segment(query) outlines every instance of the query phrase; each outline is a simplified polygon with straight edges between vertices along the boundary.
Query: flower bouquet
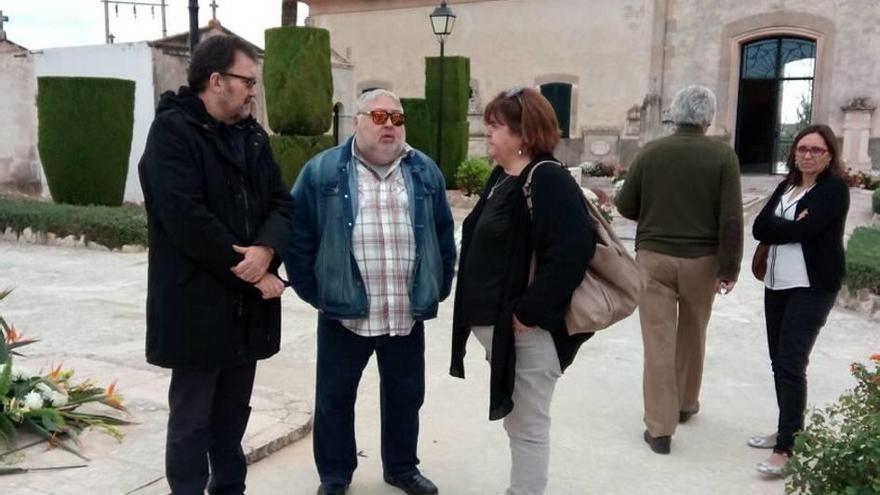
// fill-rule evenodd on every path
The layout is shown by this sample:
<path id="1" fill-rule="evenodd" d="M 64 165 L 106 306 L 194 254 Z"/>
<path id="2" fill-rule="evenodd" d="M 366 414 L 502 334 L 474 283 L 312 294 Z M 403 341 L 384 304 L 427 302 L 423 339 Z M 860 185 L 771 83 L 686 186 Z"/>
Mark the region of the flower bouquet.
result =
<path id="1" fill-rule="evenodd" d="M 15 447 L 17 434 L 20 429 L 28 429 L 52 445 L 57 446 L 87 460 L 81 453 L 79 435 L 85 428 L 96 427 L 119 441 L 124 436 L 118 426 L 131 423 L 123 418 L 99 412 L 98 407 L 108 407 L 117 411 L 126 412 L 121 396 L 116 391 L 115 382 L 106 388 L 100 387 L 88 379 L 75 384 L 72 380 L 74 371 L 58 365 L 45 374 L 34 373 L 13 363 L 13 355 L 18 355 L 19 348 L 37 341 L 32 339 L 26 339 L 0 316 L 0 441 L 10 449 Z M 0 291 L 0 300 L 4 299 L 11 291 Z"/>

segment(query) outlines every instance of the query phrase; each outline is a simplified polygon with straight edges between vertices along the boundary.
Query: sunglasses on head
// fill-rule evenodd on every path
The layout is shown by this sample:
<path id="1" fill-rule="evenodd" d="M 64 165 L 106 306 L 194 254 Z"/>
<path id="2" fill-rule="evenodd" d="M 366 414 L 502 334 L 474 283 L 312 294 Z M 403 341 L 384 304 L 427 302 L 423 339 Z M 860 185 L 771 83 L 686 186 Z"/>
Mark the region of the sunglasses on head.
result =
<path id="1" fill-rule="evenodd" d="M 396 111 L 391 112 L 383 110 L 374 110 L 369 112 L 359 112 L 360 115 L 369 115 L 371 118 L 373 123 L 377 125 L 384 125 L 390 117 L 391 123 L 395 126 L 401 126 L 405 124 L 405 117 L 404 113 Z"/>
<path id="2" fill-rule="evenodd" d="M 221 75 L 226 76 L 232 77 L 243 81 L 247 88 L 252 88 L 257 84 L 257 80 L 258 79 L 227 72 L 220 72 Z"/>

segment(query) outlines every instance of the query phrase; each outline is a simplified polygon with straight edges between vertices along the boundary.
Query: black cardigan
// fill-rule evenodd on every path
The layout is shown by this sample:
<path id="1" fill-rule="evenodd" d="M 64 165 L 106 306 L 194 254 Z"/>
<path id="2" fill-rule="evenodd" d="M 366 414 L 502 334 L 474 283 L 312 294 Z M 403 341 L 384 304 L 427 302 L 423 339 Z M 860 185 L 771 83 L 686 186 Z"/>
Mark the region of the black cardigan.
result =
<path id="1" fill-rule="evenodd" d="M 514 312 L 524 325 L 542 327 L 551 333 L 563 372 L 571 364 L 578 349 L 592 334 L 567 335 L 564 318 L 572 293 L 582 279 L 596 246 L 595 228 L 583 204 L 582 193 L 566 169 L 550 164 L 543 164 L 535 172 L 531 184 L 533 215 L 531 219 L 524 196 L 520 195 L 512 208 L 509 236 L 510 256 L 493 334 L 490 387 L 490 420 L 501 419 L 513 409 L 512 394 L 514 382 L 515 353 L 512 317 Z M 494 183 L 503 170 L 496 166 L 478 203 L 463 223 L 458 279 L 455 296 L 450 374 L 464 379 L 464 359 L 470 328 L 464 320 L 462 282 L 469 275 L 463 271 L 474 229 L 484 207 L 489 185 Z M 543 155 L 530 163 L 517 178 L 516 189 L 521 190 L 529 173 L 536 162 L 554 158 Z M 538 260 L 534 281 L 528 285 L 529 266 L 533 248 Z"/>
<path id="2" fill-rule="evenodd" d="M 807 216 L 799 221 L 786 220 L 775 216 L 774 211 L 781 197 L 790 184 L 786 181 L 781 182 L 755 220 L 753 226 L 753 235 L 756 240 L 769 245 L 795 243 L 801 243 L 808 276 L 812 288 L 824 292 L 834 293 L 840 289 L 845 272 L 845 257 L 843 241 L 844 228 L 850 201 L 848 185 L 839 177 L 830 176 L 818 183 L 802 197 L 796 206 L 795 219 L 805 209 L 809 210 Z"/>

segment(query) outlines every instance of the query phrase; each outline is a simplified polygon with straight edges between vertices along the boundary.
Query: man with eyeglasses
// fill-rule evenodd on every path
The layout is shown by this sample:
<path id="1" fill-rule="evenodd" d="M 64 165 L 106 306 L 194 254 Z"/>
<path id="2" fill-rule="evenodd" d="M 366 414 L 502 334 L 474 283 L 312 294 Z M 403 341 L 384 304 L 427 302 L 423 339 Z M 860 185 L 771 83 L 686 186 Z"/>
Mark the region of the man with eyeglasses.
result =
<path id="1" fill-rule="evenodd" d="M 436 486 L 419 472 L 417 450 L 420 408 L 424 397 L 424 321 L 436 317 L 438 305 L 450 293 L 455 257 L 452 216 L 445 194 L 445 183 L 439 168 L 429 157 L 406 144 L 405 116 L 398 96 L 382 89 L 368 92 L 359 97 L 354 123 L 355 135 L 345 143 L 314 156 L 303 169 L 292 190 L 295 208 L 293 238 L 285 257 L 286 270 L 298 295 L 318 309 L 316 396 L 313 437 L 315 459 L 321 482 L 318 495 L 344 495 L 357 465 L 354 423 L 357 390 L 361 373 L 375 352 L 380 376 L 381 450 L 384 480 L 411 495 L 438 494 Z"/>
<path id="2" fill-rule="evenodd" d="M 280 331 L 280 298 L 285 286 L 277 275 L 282 250 L 287 246 L 291 232 L 292 203 L 271 152 L 267 134 L 250 115 L 258 70 L 257 55 L 250 45 L 234 36 L 214 36 L 203 41 L 195 50 L 188 71 L 188 87 L 163 94 L 138 168 L 148 217 L 149 246 L 146 353 L 148 363 L 171 369 L 166 455 L 166 478 L 174 495 L 217 494 L 244 494 L 247 463 L 240 444 L 248 422 L 256 362 L 279 351 Z"/>

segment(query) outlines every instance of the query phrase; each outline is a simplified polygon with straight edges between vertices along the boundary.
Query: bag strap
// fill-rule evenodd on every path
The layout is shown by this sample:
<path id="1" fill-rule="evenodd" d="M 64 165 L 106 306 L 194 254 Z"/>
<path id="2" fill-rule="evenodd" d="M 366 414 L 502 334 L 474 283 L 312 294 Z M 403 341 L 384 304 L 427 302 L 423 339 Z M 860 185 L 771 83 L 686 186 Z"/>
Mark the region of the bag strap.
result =
<path id="1" fill-rule="evenodd" d="M 525 197 L 530 216 L 530 218 L 533 217 L 533 207 L 531 189 L 531 184 L 534 172 L 541 165 L 545 163 L 552 163 L 557 165 L 561 167 L 562 163 L 552 160 L 545 160 L 535 164 L 531 169 L 528 174 L 525 183 L 522 188 L 524 196 Z"/>

